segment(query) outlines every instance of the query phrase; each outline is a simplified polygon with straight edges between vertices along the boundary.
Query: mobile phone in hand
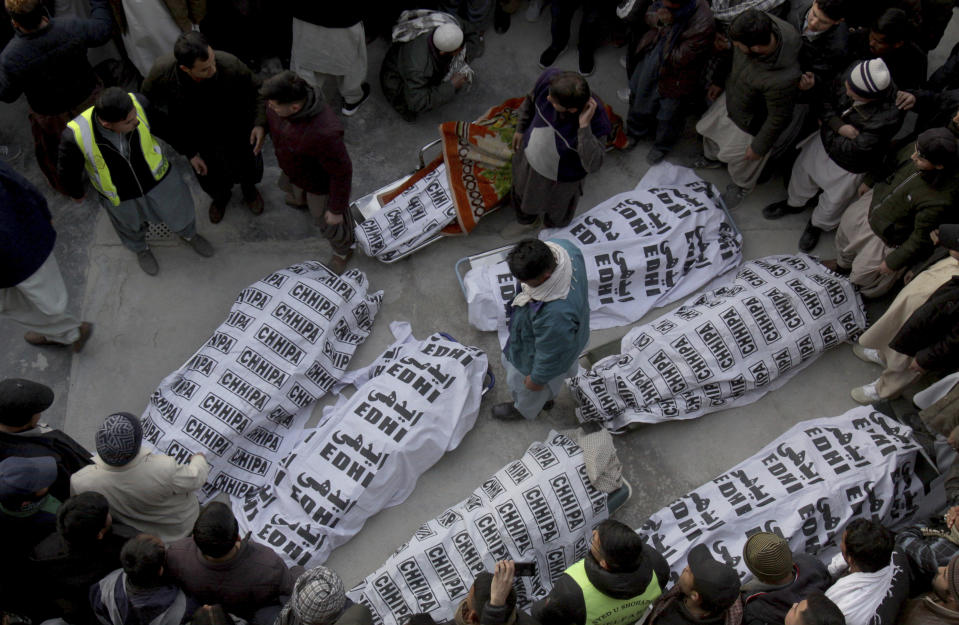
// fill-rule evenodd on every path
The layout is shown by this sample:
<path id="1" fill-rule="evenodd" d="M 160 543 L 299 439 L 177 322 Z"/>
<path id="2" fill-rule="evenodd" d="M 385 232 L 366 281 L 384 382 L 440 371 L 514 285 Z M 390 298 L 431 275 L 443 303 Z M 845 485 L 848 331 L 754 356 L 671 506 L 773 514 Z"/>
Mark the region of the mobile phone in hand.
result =
<path id="1" fill-rule="evenodd" d="M 514 575 L 517 577 L 528 577 L 536 574 L 536 562 L 514 562 Z"/>

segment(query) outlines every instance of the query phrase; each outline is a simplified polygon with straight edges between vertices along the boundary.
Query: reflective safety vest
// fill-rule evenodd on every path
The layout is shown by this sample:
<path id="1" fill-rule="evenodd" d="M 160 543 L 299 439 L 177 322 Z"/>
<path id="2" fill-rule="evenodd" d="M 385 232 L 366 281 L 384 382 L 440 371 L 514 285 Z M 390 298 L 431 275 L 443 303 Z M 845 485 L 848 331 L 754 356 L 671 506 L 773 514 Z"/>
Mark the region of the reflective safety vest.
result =
<path id="1" fill-rule="evenodd" d="M 95 189 L 115 206 L 120 204 L 120 198 L 108 168 L 104 160 L 94 134 L 93 107 L 90 107 L 67 124 L 72 131 L 77 144 L 85 158 L 85 169 Z M 169 162 L 164 156 L 160 145 L 151 134 L 148 120 L 142 107 L 132 92 L 129 96 L 134 105 L 139 123 L 136 130 L 144 159 L 156 181 L 160 181 L 169 169 Z"/>
<path id="2" fill-rule="evenodd" d="M 585 625 L 631 625 L 635 623 L 644 621 L 654 602 L 662 593 L 655 571 L 653 572 L 651 580 L 642 594 L 628 599 L 615 599 L 603 593 L 594 586 L 589 580 L 586 573 L 584 560 L 580 560 L 571 566 L 565 571 L 579 586 L 583 594 L 586 610 L 586 616 Z"/>

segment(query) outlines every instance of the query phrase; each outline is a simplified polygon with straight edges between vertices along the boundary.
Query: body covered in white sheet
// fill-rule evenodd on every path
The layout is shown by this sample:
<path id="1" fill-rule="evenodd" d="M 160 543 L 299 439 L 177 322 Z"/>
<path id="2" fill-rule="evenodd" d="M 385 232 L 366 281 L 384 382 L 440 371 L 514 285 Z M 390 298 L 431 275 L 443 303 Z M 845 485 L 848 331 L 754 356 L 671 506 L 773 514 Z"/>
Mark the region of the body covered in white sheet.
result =
<path id="1" fill-rule="evenodd" d="M 418 477 L 446 453 L 456 448 L 475 422 L 479 411 L 484 378 L 488 368 L 486 353 L 435 334 L 424 340 L 396 344 L 381 355 L 358 379 L 366 379 L 348 401 L 343 396 L 335 406 L 327 408 L 321 421 L 280 464 L 281 468 L 272 482 L 244 501 L 234 498 L 233 508 L 243 531 L 252 531 L 256 539 L 273 547 L 288 563 L 309 566 L 323 564 L 333 549 L 351 539 L 371 516 L 385 508 L 402 503 L 414 489 Z"/>
<path id="2" fill-rule="evenodd" d="M 580 407 L 577 412 L 582 421 L 599 421 L 611 431 L 621 431 L 633 423 L 655 423 L 670 420 L 695 418 L 722 409 L 749 404 L 782 385 L 831 347 L 857 338 L 865 328 L 866 321 L 861 300 L 852 284 L 806 255 L 767 257 L 747 262 L 728 283 L 689 299 L 681 307 L 627 333 L 621 344 L 622 353 L 598 360 L 590 371 L 570 379 L 569 386 Z"/>
<path id="3" fill-rule="evenodd" d="M 635 189 L 614 196 L 575 218 L 566 228 L 542 230 L 540 239 L 565 238 L 581 249 L 584 257 L 589 285 L 590 329 L 608 328 L 635 322 L 650 310 L 689 295 L 740 262 L 742 238 L 733 229 L 719 205 L 716 190 L 690 170 L 665 163 L 650 169 Z M 504 262 L 474 268 L 465 277 L 470 323 L 479 330 L 499 330 L 501 342 L 505 341 L 507 305 L 519 291 L 519 285 Z"/>
<path id="4" fill-rule="evenodd" d="M 347 594 L 350 598 L 369 607 L 377 625 L 400 625 L 412 613 L 428 613 L 438 622 L 452 621 L 456 605 L 465 597 L 476 575 L 484 570 L 492 571 L 499 560 L 536 561 L 535 575 L 516 578 L 517 608 L 527 609 L 532 602 L 544 598 L 565 569 L 586 556 L 592 529 L 608 517 L 607 495 L 593 486 L 587 475 L 583 450 L 565 435 L 551 431 L 546 442 L 532 444 L 521 458 L 509 464 L 481 484 L 471 495 L 436 518 L 426 522 L 381 566 Z"/>
<path id="5" fill-rule="evenodd" d="M 240 291 L 226 319 L 184 364 L 161 381 L 142 416 L 144 441 L 182 462 L 198 451 L 204 453 L 212 468 L 201 496 L 208 498 L 221 491 L 242 498 L 271 480 L 281 459 L 294 447 L 317 399 L 324 395 L 341 379 L 358 345 L 367 339 L 382 299 L 382 292 L 369 293 L 366 275 L 355 269 L 338 276 L 317 261 L 307 261 L 277 271 Z"/>

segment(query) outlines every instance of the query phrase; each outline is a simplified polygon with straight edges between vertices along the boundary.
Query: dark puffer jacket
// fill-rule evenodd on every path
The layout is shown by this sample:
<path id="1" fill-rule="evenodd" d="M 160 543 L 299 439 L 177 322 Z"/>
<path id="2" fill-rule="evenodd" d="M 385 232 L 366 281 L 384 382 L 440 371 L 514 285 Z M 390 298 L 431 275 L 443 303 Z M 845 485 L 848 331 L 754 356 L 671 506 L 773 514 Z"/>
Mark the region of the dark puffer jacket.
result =
<path id="1" fill-rule="evenodd" d="M 456 93 L 453 83 L 442 80 L 448 71 L 452 57 L 440 55 L 432 44 L 432 31 L 407 42 L 395 43 L 390 46 L 382 63 L 380 74 L 381 87 L 388 102 L 408 121 L 412 121 L 417 114 L 434 109 L 452 99 Z"/>
<path id="2" fill-rule="evenodd" d="M 646 14 L 646 22 L 650 28 L 642 37 L 637 47 L 637 54 L 640 59 L 656 47 L 661 40 L 666 39 L 660 69 L 658 87 L 660 95 L 667 98 L 682 98 L 695 92 L 698 88 L 700 75 L 711 51 L 715 30 L 713 14 L 706 0 L 694 0 L 695 6 L 690 15 L 679 19 L 673 25 L 660 27 L 656 11 L 663 6 L 661 1 L 654 2 Z"/>
<path id="3" fill-rule="evenodd" d="M 907 267 L 926 258 L 932 251 L 933 245 L 929 237 L 930 232 L 946 221 L 955 201 L 959 184 L 955 170 L 920 172 L 912 161 L 913 145 L 907 145 L 896 154 L 896 170 L 884 180 L 875 185 L 869 212 L 869 223 L 873 232 L 888 245 L 895 248 L 885 258 L 886 264 L 892 271 Z M 868 176 L 865 183 L 871 184 Z"/>
<path id="4" fill-rule="evenodd" d="M 959 368 L 959 276 L 953 276 L 950 280 L 933 292 L 925 303 L 910 316 L 890 343 L 892 349 L 915 358 L 919 365 L 928 370 L 952 371 Z"/>
<path id="5" fill-rule="evenodd" d="M 833 81 L 848 64 L 848 28 L 845 22 L 840 22 L 814 37 L 802 36 L 799 57 L 801 72 L 812 72 L 817 80 L 814 92 L 820 95 L 827 95 Z M 792 3 L 788 22 L 802 34 L 807 15 L 813 4 L 813 0 L 799 0 Z"/>
<path id="6" fill-rule="evenodd" d="M 626 599 L 638 596 L 645 592 L 655 573 L 661 591 L 665 590 L 670 572 L 668 564 L 663 556 L 647 545 L 643 545 L 641 565 L 634 571 L 623 573 L 612 573 L 602 568 L 589 552 L 585 559 L 585 571 L 588 579 L 598 590 L 610 597 L 617 599 Z M 535 603 L 531 608 L 533 618 L 544 625 L 584 625 L 586 618 L 586 607 L 581 587 L 567 574 L 562 574 L 546 598 Z"/>
<path id="7" fill-rule="evenodd" d="M 820 132 L 824 147 L 832 160 L 845 170 L 854 173 L 865 173 L 881 166 L 885 150 L 902 124 L 904 112 L 897 108 L 895 102 L 895 86 L 891 85 L 885 97 L 855 106 L 853 100 L 847 95 L 844 82 L 840 82 L 832 99 L 823 103 Z M 854 140 L 839 134 L 839 128 L 847 123 L 853 126 L 860 132 Z"/>
<path id="8" fill-rule="evenodd" d="M 793 554 L 793 565 L 795 577 L 792 583 L 784 586 L 763 591 L 752 592 L 744 591 L 745 610 L 743 620 L 744 625 L 769 625 L 782 624 L 786 614 L 794 603 L 800 602 L 811 592 L 816 590 L 824 591 L 831 585 L 832 581 L 826 568 L 817 558 L 807 554 Z"/>
<path id="9" fill-rule="evenodd" d="M 773 32 L 778 45 L 771 54 L 761 57 L 752 57 L 735 48 L 732 69 L 727 82 L 726 103 L 729 117 L 739 128 L 753 136 L 752 149 L 757 155 L 764 155 L 772 148 L 779 136 L 791 120 L 801 72 L 798 59 L 801 40 L 797 30 L 783 20 L 770 16 L 773 21 Z"/>

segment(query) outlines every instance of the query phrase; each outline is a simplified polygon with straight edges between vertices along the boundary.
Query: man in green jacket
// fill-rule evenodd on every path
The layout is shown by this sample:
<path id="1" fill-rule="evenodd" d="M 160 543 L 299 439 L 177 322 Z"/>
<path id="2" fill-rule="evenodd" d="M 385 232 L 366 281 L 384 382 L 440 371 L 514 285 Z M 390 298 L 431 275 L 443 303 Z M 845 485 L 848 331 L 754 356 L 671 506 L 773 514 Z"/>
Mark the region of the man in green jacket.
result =
<path id="1" fill-rule="evenodd" d="M 896 156 L 894 172 L 878 184 L 868 175 L 859 190 L 860 198 L 848 207 L 843 215 L 836 237 L 837 259 L 823 262 L 828 268 L 849 275 L 850 280 L 859 287 L 865 297 L 876 298 L 889 291 L 910 266 L 927 258 L 934 248 L 929 234 L 946 220 L 959 190 L 959 180 L 956 175 L 959 162 L 959 147 L 953 134 L 947 128 L 935 128 L 921 133 L 915 144 L 904 147 Z"/>
<path id="2" fill-rule="evenodd" d="M 519 281 L 522 289 L 510 305 L 509 336 L 502 358 L 513 400 L 495 405 L 492 412 L 494 418 L 504 420 L 534 419 L 542 409 L 551 409 L 553 399 L 560 391 L 566 378 L 577 374 L 579 356 L 589 339 L 589 308 L 586 269 L 581 251 L 568 241 L 558 239 L 545 242 L 535 239 L 525 239 L 516 244 L 506 258 L 511 272 Z"/>

